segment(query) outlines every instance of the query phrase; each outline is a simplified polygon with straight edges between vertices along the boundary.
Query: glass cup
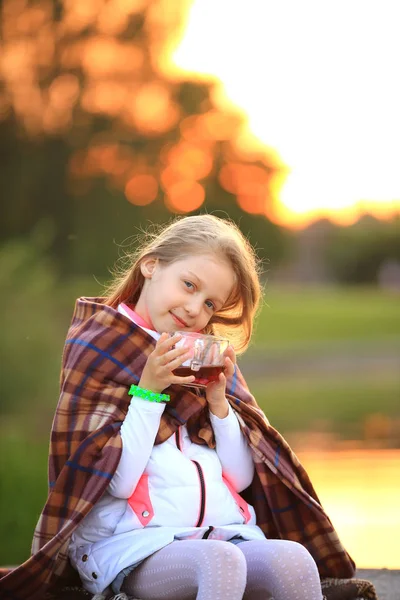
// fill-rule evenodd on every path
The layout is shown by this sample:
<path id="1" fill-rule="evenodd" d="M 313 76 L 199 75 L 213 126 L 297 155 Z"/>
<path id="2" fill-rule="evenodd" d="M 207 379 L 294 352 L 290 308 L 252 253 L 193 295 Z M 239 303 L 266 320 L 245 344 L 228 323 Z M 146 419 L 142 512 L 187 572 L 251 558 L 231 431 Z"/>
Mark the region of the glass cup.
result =
<path id="1" fill-rule="evenodd" d="M 225 353 L 230 344 L 229 340 L 211 335 L 206 335 L 194 332 L 176 331 L 183 337 L 176 343 L 175 348 L 186 347 L 190 352 L 189 358 L 180 366 L 174 370 L 174 374 L 182 377 L 192 375 L 196 377 L 195 381 L 191 384 L 186 385 L 198 385 L 203 386 L 218 379 L 219 374 L 225 370 Z"/>

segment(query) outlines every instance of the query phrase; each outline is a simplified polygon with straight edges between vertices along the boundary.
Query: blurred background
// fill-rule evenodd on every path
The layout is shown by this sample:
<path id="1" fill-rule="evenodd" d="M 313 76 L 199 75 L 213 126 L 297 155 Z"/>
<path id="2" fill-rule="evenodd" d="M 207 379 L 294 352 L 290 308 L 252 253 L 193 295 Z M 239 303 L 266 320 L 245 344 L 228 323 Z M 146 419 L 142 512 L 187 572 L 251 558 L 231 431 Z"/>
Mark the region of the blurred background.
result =
<path id="1" fill-rule="evenodd" d="M 138 231 L 176 216 L 206 212 L 233 219 L 253 243 L 264 266 L 265 297 L 252 345 L 239 362 L 251 389 L 272 424 L 285 436 L 309 471 L 322 502 L 358 567 L 399 567 L 400 506 L 400 176 L 399 172 L 400 88 L 395 75 L 400 48 L 395 2 L 274 2 L 267 0 L 2 0 L 1 5 L 0 70 L 0 312 L 1 342 L 0 529 L 0 564 L 16 564 L 28 558 L 33 529 L 47 494 L 47 453 L 50 428 L 57 400 L 61 353 L 76 297 L 101 294 L 116 260 L 133 246 Z"/>

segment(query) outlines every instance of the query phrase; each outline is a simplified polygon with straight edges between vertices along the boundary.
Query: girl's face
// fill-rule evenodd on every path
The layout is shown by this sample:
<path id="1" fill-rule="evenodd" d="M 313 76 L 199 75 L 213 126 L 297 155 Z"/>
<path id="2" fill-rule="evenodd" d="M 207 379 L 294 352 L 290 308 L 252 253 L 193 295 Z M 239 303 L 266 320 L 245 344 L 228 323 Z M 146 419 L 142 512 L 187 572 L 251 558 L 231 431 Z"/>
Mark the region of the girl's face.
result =
<path id="1" fill-rule="evenodd" d="M 141 271 L 145 279 L 141 293 L 135 309 L 138 314 L 157 331 L 171 333 L 179 330 L 194 331 L 198 332 L 204 329 L 215 312 L 221 309 L 228 299 L 236 282 L 234 272 L 230 264 L 218 256 L 211 254 L 200 254 L 187 257 L 167 265 L 154 258 L 148 258 L 141 262 Z"/>

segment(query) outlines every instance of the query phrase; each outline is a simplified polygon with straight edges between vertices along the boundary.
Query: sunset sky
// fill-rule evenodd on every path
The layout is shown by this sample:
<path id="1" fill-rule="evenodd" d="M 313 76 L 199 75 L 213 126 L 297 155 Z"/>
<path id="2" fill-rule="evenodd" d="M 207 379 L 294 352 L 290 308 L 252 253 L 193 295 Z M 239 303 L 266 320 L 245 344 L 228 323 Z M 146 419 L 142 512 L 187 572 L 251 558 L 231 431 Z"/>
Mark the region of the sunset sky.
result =
<path id="1" fill-rule="evenodd" d="M 400 81 L 398 75 L 398 59 L 400 55 L 400 38 L 398 34 L 399 5 L 397 0 L 336 0 L 332 2 L 313 0 L 274 2 L 270 0 L 193 0 L 184 36 L 170 58 L 180 69 L 218 78 L 222 83 L 218 91 L 218 102 L 238 105 L 247 115 L 249 129 L 258 139 L 275 150 L 289 169 L 280 192 L 277 219 L 289 225 L 300 226 L 316 217 L 328 216 L 342 223 L 351 223 L 365 210 L 383 218 L 400 211 Z"/>

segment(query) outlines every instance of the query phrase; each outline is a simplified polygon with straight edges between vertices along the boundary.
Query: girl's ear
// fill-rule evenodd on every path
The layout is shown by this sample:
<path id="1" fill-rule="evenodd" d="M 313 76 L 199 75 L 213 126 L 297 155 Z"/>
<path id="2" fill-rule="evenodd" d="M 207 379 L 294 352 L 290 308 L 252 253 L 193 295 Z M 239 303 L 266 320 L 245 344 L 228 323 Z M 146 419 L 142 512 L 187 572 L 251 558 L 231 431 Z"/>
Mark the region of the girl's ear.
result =
<path id="1" fill-rule="evenodd" d="M 141 272 L 144 278 L 146 278 L 151 279 L 155 271 L 158 261 L 158 259 L 153 257 L 148 257 L 143 260 L 140 265 Z"/>

